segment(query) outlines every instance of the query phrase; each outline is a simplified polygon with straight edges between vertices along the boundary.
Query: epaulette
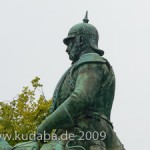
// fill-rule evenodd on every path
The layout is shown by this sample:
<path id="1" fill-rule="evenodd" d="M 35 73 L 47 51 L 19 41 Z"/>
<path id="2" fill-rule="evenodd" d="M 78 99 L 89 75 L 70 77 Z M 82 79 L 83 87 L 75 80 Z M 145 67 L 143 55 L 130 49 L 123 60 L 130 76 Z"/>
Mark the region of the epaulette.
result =
<path id="1" fill-rule="evenodd" d="M 88 63 L 106 63 L 106 60 L 102 59 L 104 58 L 99 55 L 100 54 L 94 53 L 89 53 L 82 55 L 78 61 L 77 60 L 76 67 L 77 67 L 81 65 L 81 64 Z"/>

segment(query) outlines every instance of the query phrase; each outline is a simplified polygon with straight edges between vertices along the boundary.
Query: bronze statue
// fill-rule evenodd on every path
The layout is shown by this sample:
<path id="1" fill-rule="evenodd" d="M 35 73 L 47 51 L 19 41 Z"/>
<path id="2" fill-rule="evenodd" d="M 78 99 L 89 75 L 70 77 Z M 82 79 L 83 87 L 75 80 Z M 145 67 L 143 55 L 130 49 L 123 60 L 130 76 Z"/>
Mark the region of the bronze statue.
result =
<path id="1" fill-rule="evenodd" d="M 113 126 L 110 120 L 111 111 L 114 98 L 115 88 L 115 77 L 112 66 L 110 64 L 103 56 L 105 51 L 98 49 L 98 41 L 99 37 L 97 29 L 92 25 L 88 23 L 87 13 L 82 23 L 76 24 L 70 30 L 67 37 L 63 41 L 67 46 L 66 52 L 68 53 L 69 57 L 72 62 L 71 66 L 62 77 L 56 87 L 53 97 L 53 103 L 51 109 L 50 108 L 51 113 L 40 125 L 37 130 L 38 134 L 49 133 L 54 129 L 58 129 L 54 133 L 59 137 L 64 133 L 73 134 L 75 139 L 58 140 L 54 140 L 49 143 L 43 145 L 42 150 L 52 150 L 50 149 L 57 150 L 124 150 L 124 148 L 113 130 Z M 103 138 L 105 134 L 105 138 L 101 139 Z"/>

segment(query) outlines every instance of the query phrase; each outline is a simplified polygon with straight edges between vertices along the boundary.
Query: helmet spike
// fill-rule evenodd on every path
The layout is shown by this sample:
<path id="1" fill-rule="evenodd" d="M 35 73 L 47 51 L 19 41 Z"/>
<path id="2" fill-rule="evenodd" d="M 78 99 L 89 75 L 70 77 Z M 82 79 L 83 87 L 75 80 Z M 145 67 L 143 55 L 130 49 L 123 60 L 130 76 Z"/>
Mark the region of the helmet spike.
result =
<path id="1" fill-rule="evenodd" d="M 85 18 L 84 16 L 83 23 L 88 23 L 89 22 L 88 15 L 88 11 L 86 11 Z"/>

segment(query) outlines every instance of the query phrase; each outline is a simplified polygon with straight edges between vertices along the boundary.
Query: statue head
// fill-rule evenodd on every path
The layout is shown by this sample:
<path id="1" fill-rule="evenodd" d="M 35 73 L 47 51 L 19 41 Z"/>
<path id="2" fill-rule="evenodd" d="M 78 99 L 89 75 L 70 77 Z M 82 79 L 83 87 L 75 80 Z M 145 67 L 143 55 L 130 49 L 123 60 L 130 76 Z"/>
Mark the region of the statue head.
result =
<path id="1" fill-rule="evenodd" d="M 78 60 L 79 57 L 81 53 L 85 52 L 86 50 L 90 49 L 99 54 L 102 56 L 104 53 L 105 52 L 99 49 L 98 50 L 98 45 L 99 35 L 97 29 L 92 25 L 87 23 L 89 22 L 88 18 L 88 14 L 87 11 L 84 20 L 83 18 L 83 23 L 80 23 L 73 26 L 70 30 L 67 37 L 63 40 L 64 44 L 68 45 L 67 46 L 67 50 L 66 50 L 69 55 L 70 60 L 74 61 Z"/>

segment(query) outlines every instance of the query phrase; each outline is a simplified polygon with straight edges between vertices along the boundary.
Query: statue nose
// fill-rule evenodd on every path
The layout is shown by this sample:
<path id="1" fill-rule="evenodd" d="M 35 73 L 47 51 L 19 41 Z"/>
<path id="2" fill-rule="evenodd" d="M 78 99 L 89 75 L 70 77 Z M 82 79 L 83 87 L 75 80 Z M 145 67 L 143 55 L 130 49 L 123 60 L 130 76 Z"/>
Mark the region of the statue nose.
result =
<path id="1" fill-rule="evenodd" d="M 67 54 L 68 52 L 68 47 L 66 50 Z"/>
<path id="2" fill-rule="evenodd" d="M 69 48 L 67 47 L 66 51 L 69 55 L 70 52 Z"/>

